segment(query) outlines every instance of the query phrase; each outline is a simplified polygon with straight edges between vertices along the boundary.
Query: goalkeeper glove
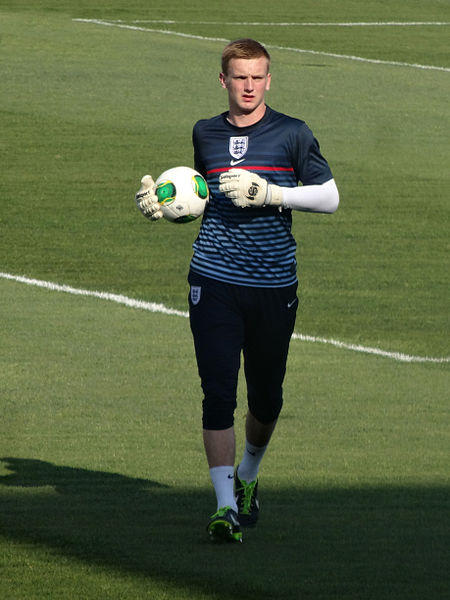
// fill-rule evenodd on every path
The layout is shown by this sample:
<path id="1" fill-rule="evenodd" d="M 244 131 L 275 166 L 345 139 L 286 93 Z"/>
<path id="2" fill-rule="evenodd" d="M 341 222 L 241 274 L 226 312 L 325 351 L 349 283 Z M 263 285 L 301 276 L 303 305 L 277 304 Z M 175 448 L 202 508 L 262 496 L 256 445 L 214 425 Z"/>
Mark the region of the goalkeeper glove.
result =
<path id="1" fill-rule="evenodd" d="M 272 184 L 270 184 L 264 179 L 253 172 L 242 169 L 232 169 L 220 175 L 219 182 L 219 190 L 232 200 L 235 205 L 242 208 L 247 207 L 276 206 L 280 207 L 282 203 L 282 187 Z"/>
<path id="2" fill-rule="evenodd" d="M 141 186 L 135 197 L 136 204 L 143 215 L 153 221 L 155 221 L 163 217 L 163 213 L 156 194 L 155 192 L 156 188 L 153 178 L 149 175 L 145 175 L 141 181 Z"/>

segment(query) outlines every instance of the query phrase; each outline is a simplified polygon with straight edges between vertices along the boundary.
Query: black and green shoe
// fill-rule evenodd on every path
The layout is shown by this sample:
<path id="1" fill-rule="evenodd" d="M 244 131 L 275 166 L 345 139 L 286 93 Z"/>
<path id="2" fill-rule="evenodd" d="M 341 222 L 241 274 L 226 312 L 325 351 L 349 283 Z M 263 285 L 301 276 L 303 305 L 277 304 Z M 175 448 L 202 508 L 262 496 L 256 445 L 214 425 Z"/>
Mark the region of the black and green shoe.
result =
<path id="1" fill-rule="evenodd" d="M 256 525 L 258 519 L 259 513 L 258 488 L 258 480 L 255 480 L 249 483 L 241 480 L 238 476 L 236 468 L 235 473 L 235 488 L 236 500 L 238 507 L 238 517 L 241 527 L 252 527 Z"/>
<path id="2" fill-rule="evenodd" d="M 237 514 L 230 506 L 226 506 L 219 509 L 211 518 L 207 526 L 207 531 L 212 542 L 242 542 L 242 534 Z"/>

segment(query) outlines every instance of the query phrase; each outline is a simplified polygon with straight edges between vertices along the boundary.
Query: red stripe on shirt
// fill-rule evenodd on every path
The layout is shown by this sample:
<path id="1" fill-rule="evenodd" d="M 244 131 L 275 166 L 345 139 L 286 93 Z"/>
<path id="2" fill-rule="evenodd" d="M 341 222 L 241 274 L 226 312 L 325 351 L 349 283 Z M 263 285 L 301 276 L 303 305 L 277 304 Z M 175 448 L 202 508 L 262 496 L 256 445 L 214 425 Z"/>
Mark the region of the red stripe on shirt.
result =
<path id="1" fill-rule="evenodd" d="M 281 167 L 259 166 L 247 166 L 237 165 L 233 167 L 232 166 L 228 167 L 213 169 L 207 171 L 207 175 L 214 173 L 223 172 L 234 169 L 241 169 L 255 171 L 275 171 L 294 172 L 294 169 L 291 167 Z"/>

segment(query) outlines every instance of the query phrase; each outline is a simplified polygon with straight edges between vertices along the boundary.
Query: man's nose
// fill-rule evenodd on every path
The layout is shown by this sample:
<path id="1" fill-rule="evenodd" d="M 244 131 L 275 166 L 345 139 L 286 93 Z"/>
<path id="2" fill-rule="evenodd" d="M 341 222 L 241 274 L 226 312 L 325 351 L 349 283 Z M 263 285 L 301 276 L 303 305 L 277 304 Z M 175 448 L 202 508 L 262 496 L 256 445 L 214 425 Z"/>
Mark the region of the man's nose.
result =
<path id="1" fill-rule="evenodd" d="M 245 88 L 249 90 L 253 89 L 253 81 L 252 77 L 247 77 L 245 81 Z"/>

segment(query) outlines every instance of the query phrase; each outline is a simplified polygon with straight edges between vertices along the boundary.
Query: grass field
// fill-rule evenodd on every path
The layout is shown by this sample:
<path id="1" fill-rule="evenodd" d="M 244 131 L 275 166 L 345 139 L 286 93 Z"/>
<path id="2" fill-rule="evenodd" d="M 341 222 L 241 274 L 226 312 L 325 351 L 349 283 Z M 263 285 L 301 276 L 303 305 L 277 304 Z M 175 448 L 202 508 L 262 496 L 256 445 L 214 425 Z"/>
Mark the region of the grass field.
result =
<path id="1" fill-rule="evenodd" d="M 181 2 L 0 0 L 0 160 L 1 343 L 0 400 L 0 597 L 15 600 L 123 599 L 228 600 L 235 597 L 274 599 L 445 599 L 449 593 L 449 277 L 449 128 L 450 65 L 448 59 L 450 4 L 446 1 L 289 0 L 275 5 L 264 0 L 253 7 L 229 0 L 225 15 L 222 3 Z M 261 471 L 262 521 L 239 548 L 208 545 L 203 528 L 214 503 L 200 438 L 200 392 L 186 312 L 186 275 L 198 224 L 147 223 L 136 210 L 133 198 L 142 174 L 192 162 L 191 133 L 193 122 L 226 109 L 226 98 L 217 81 L 223 39 L 253 36 L 267 44 L 273 58 L 273 84 L 267 101 L 274 108 L 305 119 L 318 136 L 341 192 L 341 206 L 334 216 L 295 213 L 293 230 L 298 241 L 301 305 L 289 361 L 284 413 Z M 182 312 L 167 314 L 23 283 L 17 276 L 159 303 Z M 241 383 L 237 421 L 241 449 L 246 390 Z M 304 340 L 301 336 L 342 342 L 347 348 Z M 353 346 L 376 349 L 380 354 L 351 351 Z"/>

